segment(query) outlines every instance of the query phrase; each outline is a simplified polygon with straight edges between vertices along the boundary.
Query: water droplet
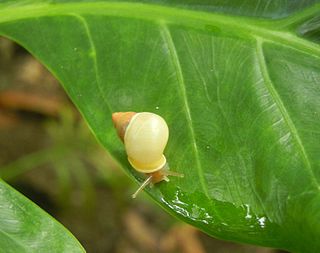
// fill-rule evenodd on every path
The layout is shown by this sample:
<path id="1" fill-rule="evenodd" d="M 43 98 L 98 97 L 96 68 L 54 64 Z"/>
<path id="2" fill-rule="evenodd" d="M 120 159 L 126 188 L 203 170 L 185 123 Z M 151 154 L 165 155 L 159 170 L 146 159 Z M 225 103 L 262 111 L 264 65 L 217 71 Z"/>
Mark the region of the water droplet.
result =
<path id="1" fill-rule="evenodd" d="M 246 214 L 245 218 L 247 219 L 251 219 L 252 217 L 252 215 L 250 213 L 250 206 L 247 204 L 244 205 L 246 209 Z"/>
<path id="2" fill-rule="evenodd" d="M 79 49 L 75 47 L 74 50 L 75 51 L 77 51 Z"/>
<path id="3" fill-rule="evenodd" d="M 199 210 L 197 206 L 193 205 L 192 210 L 192 215 L 196 220 L 199 216 Z"/>
<path id="4" fill-rule="evenodd" d="M 261 228 L 264 228 L 265 227 L 266 217 L 260 217 L 262 218 L 257 217 L 258 222 Z"/>
<path id="5" fill-rule="evenodd" d="M 184 194 L 186 193 L 179 191 L 181 190 L 177 190 L 169 201 L 168 201 L 164 198 L 160 199 L 167 205 L 176 212 L 194 221 L 200 222 L 206 224 L 212 224 L 214 221 L 212 216 L 207 212 L 205 208 L 194 204 L 192 206 L 187 202 L 186 204 L 185 199 L 189 200 L 188 199 L 188 197 Z"/>
<path id="6" fill-rule="evenodd" d="M 206 148 L 208 150 L 211 148 L 210 145 L 207 145 Z"/>
<path id="7" fill-rule="evenodd" d="M 159 110 L 159 106 L 156 106 L 155 109 L 158 110 Z"/>

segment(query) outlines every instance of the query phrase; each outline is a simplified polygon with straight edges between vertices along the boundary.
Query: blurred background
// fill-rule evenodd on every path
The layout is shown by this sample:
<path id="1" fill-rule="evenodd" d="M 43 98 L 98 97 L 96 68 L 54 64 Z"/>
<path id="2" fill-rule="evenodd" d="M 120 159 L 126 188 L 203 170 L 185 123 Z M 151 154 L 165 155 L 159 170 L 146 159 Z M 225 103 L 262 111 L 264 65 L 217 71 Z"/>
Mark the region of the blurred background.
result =
<path id="1" fill-rule="evenodd" d="M 11 41 L 0 37 L 0 174 L 2 178 L 23 194 L 36 203 L 68 228 L 78 239 L 89 253 L 207 253 L 279 253 L 284 251 L 227 242 L 214 239 L 192 227 L 171 217 L 148 197 L 144 192 L 134 200 L 130 197 L 137 187 L 116 164 L 108 154 L 97 142 L 58 82 L 45 68 L 24 49 Z"/>

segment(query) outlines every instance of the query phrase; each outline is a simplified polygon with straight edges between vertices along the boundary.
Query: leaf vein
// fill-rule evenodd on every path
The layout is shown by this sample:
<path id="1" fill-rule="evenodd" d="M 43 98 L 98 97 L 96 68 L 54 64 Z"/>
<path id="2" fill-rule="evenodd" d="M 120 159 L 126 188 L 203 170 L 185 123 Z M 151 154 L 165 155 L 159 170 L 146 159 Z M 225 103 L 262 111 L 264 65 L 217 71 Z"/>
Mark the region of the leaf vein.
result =
<path id="1" fill-rule="evenodd" d="M 174 22 L 186 24 L 188 22 L 199 27 L 199 22 L 212 25 L 235 32 L 240 31 L 257 38 L 262 38 L 284 46 L 294 48 L 312 55 L 318 58 L 320 57 L 320 48 L 318 44 L 304 39 L 297 36 L 294 32 L 288 31 L 287 27 L 305 18 L 313 15 L 319 11 L 320 4 L 315 5 L 313 8 L 309 8 L 304 11 L 302 16 L 298 15 L 294 15 L 280 21 L 276 20 L 259 22 L 255 19 L 233 16 L 229 16 L 216 13 L 209 13 L 180 9 L 179 12 L 175 12 L 176 8 L 155 6 L 146 4 L 140 5 L 136 3 L 119 3 L 115 2 L 99 3 L 67 3 L 52 5 L 49 12 L 46 5 L 35 4 L 28 6 L 21 6 L 10 9 L 0 10 L 0 23 L 9 22 L 13 20 L 25 19 L 31 17 L 37 17 L 57 15 L 70 14 L 77 12 L 87 14 L 105 15 L 136 18 L 150 20 L 154 21 L 155 17 L 159 22 L 164 21 L 172 23 Z M 277 32 L 272 28 L 278 27 Z"/>
<path id="2" fill-rule="evenodd" d="M 191 113 L 189 104 L 186 92 L 186 86 L 185 84 L 181 66 L 178 56 L 176 48 L 174 44 L 173 39 L 170 32 L 168 28 L 165 24 L 161 24 L 161 28 L 163 35 L 164 40 L 167 45 L 172 61 L 174 65 L 177 76 L 179 86 L 184 103 L 184 108 L 186 116 L 188 127 L 190 131 L 191 137 L 193 141 L 193 145 L 192 145 L 195 157 L 200 183 L 203 189 L 206 196 L 210 199 L 207 187 L 206 186 L 204 176 L 203 178 L 204 173 L 201 165 L 199 156 L 197 143 L 193 126 Z"/>
<path id="3" fill-rule="evenodd" d="M 93 64 L 95 75 L 97 85 L 99 92 L 101 95 L 103 99 L 103 101 L 110 113 L 112 112 L 111 107 L 108 102 L 108 101 L 105 96 L 103 90 L 101 86 L 101 81 L 99 75 L 99 71 L 98 66 L 96 49 L 94 41 L 88 24 L 85 18 L 82 16 L 78 14 L 72 13 L 71 16 L 73 16 L 79 20 L 82 24 L 85 30 L 91 49 L 92 53 L 89 55 L 91 55 L 93 60 Z"/>
<path id="4" fill-rule="evenodd" d="M 201 80 L 201 82 L 203 86 L 207 100 L 211 103 L 212 101 L 209 94 L 208 89 L 208 85 L 202 73 L 201 72 L 199 67 L 193 55 L 192 54 L 192 49 L 191 49 L 189 44 L 185 36 L 183 36 L 183 38 L 185 42 L 187 49 L 188 52 L 191 60 L 191 62 L 198 75 Z"/>
<path id="5" fill-rule="evenodd" d="M 268 91 L 278 108 L 289 130 L 292 137 L 295 142 L 299 152 L 315 184 L 318 190 L 320 189 L 320 185 L 313 171 L 307 154 L 301 139 L 297 130 L 280 96 L 275 88 L 269 75 L 264 55 L 263 48 L 263 41 L 258 39 L 257 42 L 257 58 L 260 68 L 261 73 L 264 79 L 264 83 Z"/>
<path id="6" fill-rule="evenodd" d="M 21 252 L 20 250 L 25 250 L 22 252 L 27 252 L 27 247 L 24 246 L 26 245 L 23 245 L 20 241 L 15 238 L 10 234 L 4 231 L 5 230 L 0 230 L 1 236 L 3 240 L 3 237 L 5 237 L 14 242 L 15 242 L 15 245 L 13 246 L 12 244 L 12 248 L 14 247 L 16 251 L 19 250 L 19 252 Z"/>

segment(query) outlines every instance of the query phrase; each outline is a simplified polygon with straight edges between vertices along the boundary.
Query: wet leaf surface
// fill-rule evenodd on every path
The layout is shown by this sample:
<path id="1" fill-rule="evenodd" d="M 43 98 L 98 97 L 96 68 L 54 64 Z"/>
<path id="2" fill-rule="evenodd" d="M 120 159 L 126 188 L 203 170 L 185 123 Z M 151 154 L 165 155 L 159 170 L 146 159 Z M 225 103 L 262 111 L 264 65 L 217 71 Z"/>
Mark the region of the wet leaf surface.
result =
<path id="1" fill-rule="evenodd" d="M 169 5 L 158 3 L 91 2 L 29 1 L 0 10 L 0 34 L 13 39 L 28 49 L 59 79 L 69 95 L 81 112 L 98 139 L 130 174 L 141 183 L 143 176 L 133 171 L 127 161 L 123 146 L 112 125 L 111 113 L 117 111 L 149 111 L 157 113 L 166 119 L 170 129 L 170 138 L 165 153 L 172 170 L 186 174 L 183 179 L 175 178 L 147 190 L 156 201 L 172 214 L 214 236 L 225 239 L 281 248 L 299 252 L 315 252 L 320 246 L 317 239 L 320 232 L 319 192 L 320 168 L 319 152 L 320 148 L 320 47 L 315 36 L 319 31 L 319 14 L 320 6 L 313 1 L 281 4 L 277 1 L 262 1 L 252 4 L 239 5 L 238 1 L 210 4 L 200 1 L 198 6 L 179 3 Z M 2 6 L 9 5 L 3 1 Z"/>

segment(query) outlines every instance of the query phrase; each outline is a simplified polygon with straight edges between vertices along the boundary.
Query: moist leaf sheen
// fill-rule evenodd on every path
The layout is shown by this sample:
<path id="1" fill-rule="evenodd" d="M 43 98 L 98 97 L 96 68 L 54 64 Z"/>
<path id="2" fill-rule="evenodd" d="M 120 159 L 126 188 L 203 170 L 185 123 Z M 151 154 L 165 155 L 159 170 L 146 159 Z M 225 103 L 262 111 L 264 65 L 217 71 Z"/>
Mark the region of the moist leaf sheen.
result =
<path id="1" fill-rule="evenodd" d="M 130 175 L 140 183 L 144 176 L 133 171 L 127 160 L 123 145 L 117 136 L 111 121 L 111 113 L 118 111 L 148 111 L 157 113 L 167 120 L 170 131 L 169 141 L 165 153 L 171 169 L 184 174 L 185 178 L 171 178 L 169 183 L 161 183 L 147 190 L 153 199 L 173 215 L 218 238 L 285 249 L 295 252 L 316 252 L 320 247 L 318 236 L 320 232 L 320 71 L 319 21 L 320 5 L 315 1 L 215 1 L 132 1 L 128 2 L 90 1 L 19 1 L 14 4 L 4 0 L 0 4 L 0 34 L 18 42 L 39 59 L 59 80 L 88 123 L 96 137 Z"/>

